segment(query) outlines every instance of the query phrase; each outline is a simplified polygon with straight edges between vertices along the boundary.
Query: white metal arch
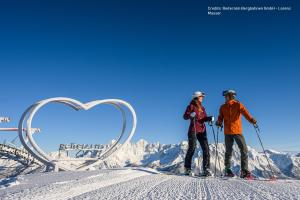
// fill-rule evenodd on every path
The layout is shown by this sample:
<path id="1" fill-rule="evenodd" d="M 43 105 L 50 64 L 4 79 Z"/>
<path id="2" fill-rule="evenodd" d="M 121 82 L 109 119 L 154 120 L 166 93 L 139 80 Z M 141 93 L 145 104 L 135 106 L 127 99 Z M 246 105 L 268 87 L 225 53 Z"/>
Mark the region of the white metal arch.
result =
<path id="1" fill-rule="evenodd" d="M 130 104 L 125 101 L 118 99 L 109 99 L 92 101 L 84 104 L 74 99 L 63 97 L 52 98 L 43 100 L 36 103 L 30 106 L 23 114 L 20 120 L 18 129 L 19 135 L 20 140 L 26 150 L 34 157 L 38 160 L 46 165 L 52 165 L 61 170 L 84 170 L 104 160 L 119 149 L 126 143 L 130 141 L 133 136 L 136 129 L 137 119 L 136 114 L 133 108 Z M 106 150 L 93 162 L 88 165 L 81 166 L 77 168 L 71 168 L 63 164 L 58 160 L 51 157 L 45 153 L 42 149 L 35 141 L 33 137 L 33 133 L 31 127 L 32 120 L 39 109 L 48 104 L 53 102 L 58 103 L 62 103 L 71 107 L 76 110 L 88 110 L 98 105 L 105 104 L 113 105 L 115 107 L 122 113 L 122 118 L 123 120 L 121 133 L 112 145 Z M 124 135 L 126 128 L 126 115 L 124 110 L 122 106 L 126 107 L 130 112 L 132 116 L 132 126 L 130 131 L 124 143 L 122 145 L 120 142 Z M 26 129 L 24 129 L 24 124 L 26 121 Z M 92 160 L 87 158 L 86 160 Z M 84 158 L 80 160 L 85 160 Z"/>

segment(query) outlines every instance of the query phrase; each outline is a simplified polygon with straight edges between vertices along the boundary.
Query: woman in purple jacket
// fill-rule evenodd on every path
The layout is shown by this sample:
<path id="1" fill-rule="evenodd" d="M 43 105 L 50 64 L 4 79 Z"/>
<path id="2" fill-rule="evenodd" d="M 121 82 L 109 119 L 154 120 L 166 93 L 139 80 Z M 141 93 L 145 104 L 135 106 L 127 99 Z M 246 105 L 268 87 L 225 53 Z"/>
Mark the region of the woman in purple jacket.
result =
<path id="1" fill-rule="evenodd" d="M 208 117 L 206 113 L 205 109 L 202 104 L 203 99 L 206 95 L 202 92 L 197 91 L 193 94 L 192 99 L 185 112 L 183 118 L 186 120 L 190 120 L 190 124 L 188 134 L 188 150 L 185 159 L 185 175 L 191 175 L 191 165 L 192 159 L 196 146 L 196 141 L 198 140 L 201 146 L 203 153 L 203 172 L 200 174 L 203 176 L 211 176 L 210 167 L 210 158 L 209 149 L 206 130 L 205 122 L 214 121 L 212 116 Z"/>

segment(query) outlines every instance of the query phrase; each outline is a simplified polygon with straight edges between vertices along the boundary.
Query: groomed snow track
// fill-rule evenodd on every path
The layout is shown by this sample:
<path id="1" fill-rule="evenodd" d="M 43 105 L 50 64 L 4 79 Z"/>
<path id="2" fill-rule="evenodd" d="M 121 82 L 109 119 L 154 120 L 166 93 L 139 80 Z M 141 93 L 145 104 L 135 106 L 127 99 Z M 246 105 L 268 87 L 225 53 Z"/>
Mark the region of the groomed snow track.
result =
<path id="1" fill-rule="evenodd" d="M 0 199 L 20 199 L 24 200 L 29 199 L 51 199 L 55 200 L 64 199 L 121 199 L 162 199 L 166 200 L 181 199 L 272 199 L 284 199 L 289 200 L 296 199 L 300 199 L 300 181 L 294 180 L 279 180 L 274 182 L 262 181 L 250 181 L 238 179 L 223 180 L 216 178 L 211 178 L 203 179 L 190 177 L 161 174 L 147 169 L 136 168 L 138 169 L 123 169 L 75 172 L 44 173 L 21 176 L 6 185 L 5 189 L 0 189 Z"/>

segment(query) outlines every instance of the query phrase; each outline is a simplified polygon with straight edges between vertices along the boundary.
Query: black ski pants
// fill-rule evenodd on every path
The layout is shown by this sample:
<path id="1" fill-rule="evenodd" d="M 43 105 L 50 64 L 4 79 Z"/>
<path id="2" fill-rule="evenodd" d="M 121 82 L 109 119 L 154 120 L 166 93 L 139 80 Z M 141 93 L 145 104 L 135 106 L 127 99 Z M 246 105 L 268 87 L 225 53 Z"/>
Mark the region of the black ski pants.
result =
<path id="1" fill-rule="evenodd" d="M 201 146 L 203 154 L 203 161 L 202 166 L 203 164 L 203 168 L 204 172 L 205 170 L 210 168 L 210 158 L 209 147 L 207 138 L 207 134 L 206 132 L 202 133 L 198 133 L 196 134 L 192 132 L 190 133 L 188 133 L 188 148 L 187 153 L 185 159 L 185 168 L 190 169 L 191 169 L 191 164 L 194 153 L 197 145 L 196 142 L 198 140 Z"/>

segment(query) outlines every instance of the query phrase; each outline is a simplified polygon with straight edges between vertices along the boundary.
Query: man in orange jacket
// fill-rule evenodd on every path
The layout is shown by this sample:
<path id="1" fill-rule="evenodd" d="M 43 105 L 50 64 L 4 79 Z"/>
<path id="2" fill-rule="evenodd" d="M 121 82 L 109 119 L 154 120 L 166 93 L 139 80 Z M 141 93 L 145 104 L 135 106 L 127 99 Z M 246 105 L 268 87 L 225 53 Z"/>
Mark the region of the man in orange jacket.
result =
<path id="1" fill-rule="evenodd" d="M 246 143 L 244 138 L 242 134 L 242 125 L 241 114 L 252 124 L 256 124 L 256 120 L 252 117 L 242 103 L 236 100 L 235 101 L 236 92 L 233 90 L 227 90 L 222 93 L 225 98 L 225 103 L 220 107 L 220 111 L 216 125 L 221 128 L 224 120 L 225 148 L 226 146 L 225 159 L 225 176 L 233 177 L 234 175 L 231 169 L 231 163 L 232 149 L 234 141 L 236 142 L 240 150 L 241 156 L 241 178 L 251 178 L 251 174 L 248 169 L 248 157 L 247 155 L 248 151 Z"/>

